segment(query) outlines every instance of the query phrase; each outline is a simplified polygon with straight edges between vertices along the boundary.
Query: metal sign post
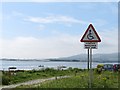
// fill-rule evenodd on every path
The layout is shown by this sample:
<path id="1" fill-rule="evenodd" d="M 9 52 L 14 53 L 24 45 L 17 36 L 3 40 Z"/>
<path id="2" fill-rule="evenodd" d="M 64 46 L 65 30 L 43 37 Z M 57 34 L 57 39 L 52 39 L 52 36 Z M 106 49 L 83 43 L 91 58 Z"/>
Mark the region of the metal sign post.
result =
<path id="1" fill-rule="evenodd" d="M 88 82 L 89 86 L 88 84 L 89 88 L 92 88 L 93 79 L 93 75 L 92 64 L 92 49 L 97 49 L 98 47 L 98 42 L 101 42 L 101 40 L 94 28 L 92 24 L 90 24 L 85 33 L 80 41 L 85 43 L 84 46 L 85 49 L 88 49 L 88 64 L 87 68 L 88 66 L 89 76 L 89 84 Z M 89 66 L 90 64 L 90 68 Z"/>
<path id="2" fill-rule="evenodd" d="M 87 66 L 89 72 L 89 48 L 88 50 L 88 68 Z"/>
<path id="3" fill-rule="evenodd" d="M 92 75 L 93 77 L 92 72 L 93 74 L 92 69 L 92 48 L 90 48 L 90 74 L 89 72 L 90 77 L 90 81 L 89 86 L 90 84 L 89 88 L 92 88 Z"/>

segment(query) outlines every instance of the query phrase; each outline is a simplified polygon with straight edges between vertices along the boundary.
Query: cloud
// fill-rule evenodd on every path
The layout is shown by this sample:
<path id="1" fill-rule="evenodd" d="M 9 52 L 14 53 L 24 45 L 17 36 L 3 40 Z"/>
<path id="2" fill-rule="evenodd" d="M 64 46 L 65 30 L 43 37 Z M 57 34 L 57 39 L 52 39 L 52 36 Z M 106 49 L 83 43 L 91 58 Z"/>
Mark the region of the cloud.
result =
<path id="1" fill-rule="evenodd" d="M 65 24 L 69 23 L 68 24 L 70 23 L 73 24 L 71 23 L 76 23 L 87 24 L 88 22 L 83 21 L 75 19 L 75 18 L 69 16 L 55 15 L 50 15 L 52 16 L 42 17 L 34 17 L 30 16 L 24 19 L 26 21 L 32 22 L 35 23 L 41 23 L 45 24 L 50 23 L 67 23 Z"/>
<path id="2" fill-rule="evenodd" d="M 79 41 L 82 35 L 83 34 L 75 36 L 67 34 L 58 34 L 60 35 L 49 37 L 44 38 L 26 37 L 19 37 L 12 39 L 0 39 L 2 40 L 1 45 L 0 51 L 2 51 L 1 57 L 12 58 L 45 58 L 49 58 L 62 57 L 74 55 L 82 53 L 87 53 L 86 49 L 84 49 L 84 43 L 82 43 Z M 103 33 L 102 31 L 100 32 L 99 33 L 100 36 L 102 41 L 98 44 L 98 49 L 94 49 L 93 51 L 94 55 L 96 53 L 113 53 L 118 51 L 118 36 L 117 29 L 113 29 L 109 30 L 105 30 Z"/>
<path id="3" fill-rule="evenodd" d="M 13 58 L 42 58 L 59 57 L 73 55 L 80 52 L 80 48 L 82 52 L 84 48 L 80 47 L 81 45 L 79 41 L 79 37 L 75 36 L 66 35 L 62 35 L 62 36 L 47 38 L 42 39 L 38 38 L 30 37 L 18 37 L 14 39 L 10 40 L 3 40 L 2 45 L 2 57 Z"/>
<path id="4" fill-rule="evenodd" d="M 99 33 L 99 34 L 101 38 L 101 42 L 99 44 L 99 49 L 94 52 L 97 53 L 101 52 L 105 53 L 109 53 L 118 52 L 118 29 L 116 28 L 112 28 L 108 30 L 106 30 L 106 29 L 100 32 Z"/>

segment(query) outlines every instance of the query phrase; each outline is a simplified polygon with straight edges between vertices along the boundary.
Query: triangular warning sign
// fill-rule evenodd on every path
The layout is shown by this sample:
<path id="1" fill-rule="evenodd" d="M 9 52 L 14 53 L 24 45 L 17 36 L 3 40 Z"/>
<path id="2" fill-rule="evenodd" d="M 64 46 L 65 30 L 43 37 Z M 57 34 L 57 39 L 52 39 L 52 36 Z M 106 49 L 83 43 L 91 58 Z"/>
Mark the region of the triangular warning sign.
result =
<path id="1" fill-rule="evenodd" d="M 90 24 L 85 32 L 85 33 L 80 41 L 83 42 L 101 42 L 101 40 L 94 28 L 92 24 Z"/>

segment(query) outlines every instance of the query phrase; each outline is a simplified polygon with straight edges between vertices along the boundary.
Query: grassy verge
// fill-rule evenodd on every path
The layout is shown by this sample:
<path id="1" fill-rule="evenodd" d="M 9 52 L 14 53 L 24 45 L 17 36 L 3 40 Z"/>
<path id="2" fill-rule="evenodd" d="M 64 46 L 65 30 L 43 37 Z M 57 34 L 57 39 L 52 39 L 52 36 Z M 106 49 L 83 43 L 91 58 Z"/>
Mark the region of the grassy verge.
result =
<path id="1" fill-rule="evenodd" d="M 59 76 L 70 75 L 74 74 L 76 70 L 79 71 L 81 71 L 81 69 L 73 69 L 69 68 L 68 70 L 56 70 L 51 68 L 47 68 L 44 70 L 36 70 L 22 71 L 15 72 L 15 75 L 9 75 L 11 74 L 7 71 L 2 72 L 2 84 L 4 85 L 8 85 L 17 83 L 31 80 L 38 79 L 49 78 L 50 77 Z"/>
<path id="2" fill-rule="evenodd" d="M 49 81 L 44 82 L 40 84 L 29 86 L 21 86 L 16 88 L 39 88 L 37 89 L 42 88 L 88 88 L 89 77 L 88 76 L 88 71 L 81 71 L 83 72 L 78 72 L 75 77 L 75 75 L 71 76 L 73 77 L 61 79 Z M 101 74 L 97 74 L 94 70 L 93 75 L 93 80 L 92 87 L 95 88 L 118 88 L 118 72 L 107 71 L 103 71 Z"/>

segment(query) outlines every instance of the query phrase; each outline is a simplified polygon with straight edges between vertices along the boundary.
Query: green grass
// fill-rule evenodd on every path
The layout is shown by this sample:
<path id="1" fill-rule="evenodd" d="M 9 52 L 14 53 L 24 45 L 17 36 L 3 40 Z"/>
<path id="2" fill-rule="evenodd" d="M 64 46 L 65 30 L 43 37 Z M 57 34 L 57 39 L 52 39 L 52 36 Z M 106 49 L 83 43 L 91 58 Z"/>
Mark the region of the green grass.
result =
<path id="1" fill-rule="evenodd" d="M 78 72 L 76 76 L 74 74 L 72 77 L 68 78 L 61 79 L 49 81 L 44 82 L 40 84 L 29 86 L 21 86 L 16 88 L 88 88 L 88 83 L 89 79 L 88 75 L 88 71 L 84 71 L 82 72 Z M 103 71 L 102 74 L 98 74 L 95 72 L 93 72 L 93 80 L 92 87 L 95 88 L 118 88 L 118 72 L 107 71 Z"/>
<path id="2" fill-rule="evenodd" d="M 4 82 L 3 85 L 12 84 L 23 82 L 35 79 L 40 79 L 52 77 L 59 76 L 63 76 L 68 75 L 72 77 L 68 78 L 60 79 L 50 81 L 46 81 L 40 84 L 28 86 L 20 86 L 16 88 L 88 88 L 89 76 L 89 72 L 86 70 L 79 69 L 75 68 L 75 69 L 70 68 L 67 70 L 57 70 L 48 68 L 44 70 L 37 70 L 39 71 L 34 70 L 26 71 L 20 72 L 22 71 L 16 72 L 16 75 L 11 75 L 10 77 L 8 72 L 2 72 L 2 82 Z M 92 87 L 95 88 L 117 88 L 118 86 L 118 72 L 106 71 L 102 71 L 102 73 L 100 74 L 96 73 L 96 72 L 94 69 L 93 76 L 93 80 Z M 78 73 L 75 73 L 76 72 Z"/>
<path id="3" fill-rule="evenodd" d="M 38 79 L 46 78 L 58 76 L 70 75 L 74 74 L 75 70 L 74 69 L 62 70 L 57 70 L 50 68 L 52 69 L 49 68 L 44 69 L 46 70 L 36 70 L 38 71 L 34 70 L 26 71 L 21 72 L 23 71 L 16 72 L 16 75 L 9 75 L 9 72 L 3 72 L 2 75 L 2 81 L 3 83 L 1 84 L 6 85 L 13 84 L 22 82 L 31 80 Z"/>

